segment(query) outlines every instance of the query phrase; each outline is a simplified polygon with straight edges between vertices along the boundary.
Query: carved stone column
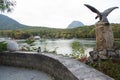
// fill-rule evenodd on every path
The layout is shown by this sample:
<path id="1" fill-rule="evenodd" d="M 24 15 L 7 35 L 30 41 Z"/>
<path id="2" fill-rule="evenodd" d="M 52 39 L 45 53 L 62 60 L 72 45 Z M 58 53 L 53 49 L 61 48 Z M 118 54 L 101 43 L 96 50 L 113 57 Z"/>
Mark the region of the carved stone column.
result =
<path id="1" fill-rule="evenodd" d="M 96 33 L 96 50 L 99 50 L 97 51 L 106 49 L 107 50 L 112 48 L 113 47 L 114 39 L 114 38 L 111 26 L 110 27 L 109 23 L 107 23 L 99 21 L 99 23 L 98 21 L 95 25 Z"/>

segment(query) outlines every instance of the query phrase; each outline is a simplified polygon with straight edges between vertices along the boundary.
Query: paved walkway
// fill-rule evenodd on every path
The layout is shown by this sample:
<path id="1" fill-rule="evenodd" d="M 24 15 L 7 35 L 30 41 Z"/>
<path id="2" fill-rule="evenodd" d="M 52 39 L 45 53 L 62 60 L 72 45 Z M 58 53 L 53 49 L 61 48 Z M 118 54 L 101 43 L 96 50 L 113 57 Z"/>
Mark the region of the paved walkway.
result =
<path id="1" fill-rule="evenodd" d="M 0 80 L 52 80 L 50 76 L 49 77 L 46 73 L 39 71 L 35 70 L 31 70 L 22 68 L 8 67 L 4 66 L 0 66 Z"/>

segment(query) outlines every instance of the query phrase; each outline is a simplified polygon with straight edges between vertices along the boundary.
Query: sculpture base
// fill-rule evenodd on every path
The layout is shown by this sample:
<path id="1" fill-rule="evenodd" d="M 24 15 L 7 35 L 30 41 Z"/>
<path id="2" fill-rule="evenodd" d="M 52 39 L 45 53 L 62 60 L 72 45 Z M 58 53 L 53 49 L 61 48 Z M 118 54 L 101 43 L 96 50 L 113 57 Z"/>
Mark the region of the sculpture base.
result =
<path id="1" fill-rule="evenodd" d="M 114 38 L 111 26 L 110 27 L 109 23 L 102 22 L 98 22 L 95 24 L 96 34 L 96 46 L 95 50 L 99 51 L 102 50 L 106 49 L 107 50 L 108 49 L 112 49 L 114 40 Z"/>
<path id="2" fill-rule="evenodd" d="M 104 61 L 110 59 L 115 62 L 118 63 L 120 63 L 120 48 L 118 49 L 105 50 L 99 51 L 90 51 L 89 53 L 90 57 L 89 55 L 87 62 L 91 64 L 93 64 L 97 62 L 98 63 L 100 61 Z"/>

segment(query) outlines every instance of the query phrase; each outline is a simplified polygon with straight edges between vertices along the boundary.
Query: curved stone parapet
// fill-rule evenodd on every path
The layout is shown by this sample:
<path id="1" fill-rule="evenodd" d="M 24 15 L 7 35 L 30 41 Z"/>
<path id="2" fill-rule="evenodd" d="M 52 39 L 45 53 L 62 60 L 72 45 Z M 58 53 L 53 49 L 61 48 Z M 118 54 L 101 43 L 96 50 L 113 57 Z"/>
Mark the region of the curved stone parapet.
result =
<path id="1" fill-rule="evenodd" d="M 86 65 L 74 59 L 67 57 L 65 57 L 61 55 L 49 54 L 50 53 L 43 54 L 39 54 L 35 52 L 3 52 L 1 53 L 0 54 L 0 65 L 14 66 L 18 67 L 22 67 L 34 69 L 43 71 L 49 74 L 55 78 L 55 80 L 115 80 L 106 75 Z"/>

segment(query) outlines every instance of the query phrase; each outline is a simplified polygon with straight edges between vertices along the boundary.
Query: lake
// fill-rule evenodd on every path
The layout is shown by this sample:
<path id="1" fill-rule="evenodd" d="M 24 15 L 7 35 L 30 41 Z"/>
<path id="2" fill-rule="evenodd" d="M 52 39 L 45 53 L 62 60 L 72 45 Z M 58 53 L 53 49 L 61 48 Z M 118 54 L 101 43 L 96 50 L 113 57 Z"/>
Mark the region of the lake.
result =
<path id="1" fill-rule="evenodd" d="M 95 43 L 96 43 L 95 39 L 58 39 L 52 40 L 48 39 L 44 41 L 42 41 L 36 40 L 33 44 L 36 46 L 31 46 L 36 48 L 41 47 L 41 51 L 44 51 L 45 47 L 46 49 L 46 50 L 50 52 L 55 50 L 56 49 L 57 54 L 63 54 L 63 55 L 67 54 L 71 54 L 72 53 L 72 49 L 71 46 L 72 42 L 76 41 L 80 41 L 78 42 L 82 43 L 86 50 L 85 51 L 85 52 L 88 56 L 89 52 L 89 51 L 93 50 L 94 46 L 95 48 Z"/>

